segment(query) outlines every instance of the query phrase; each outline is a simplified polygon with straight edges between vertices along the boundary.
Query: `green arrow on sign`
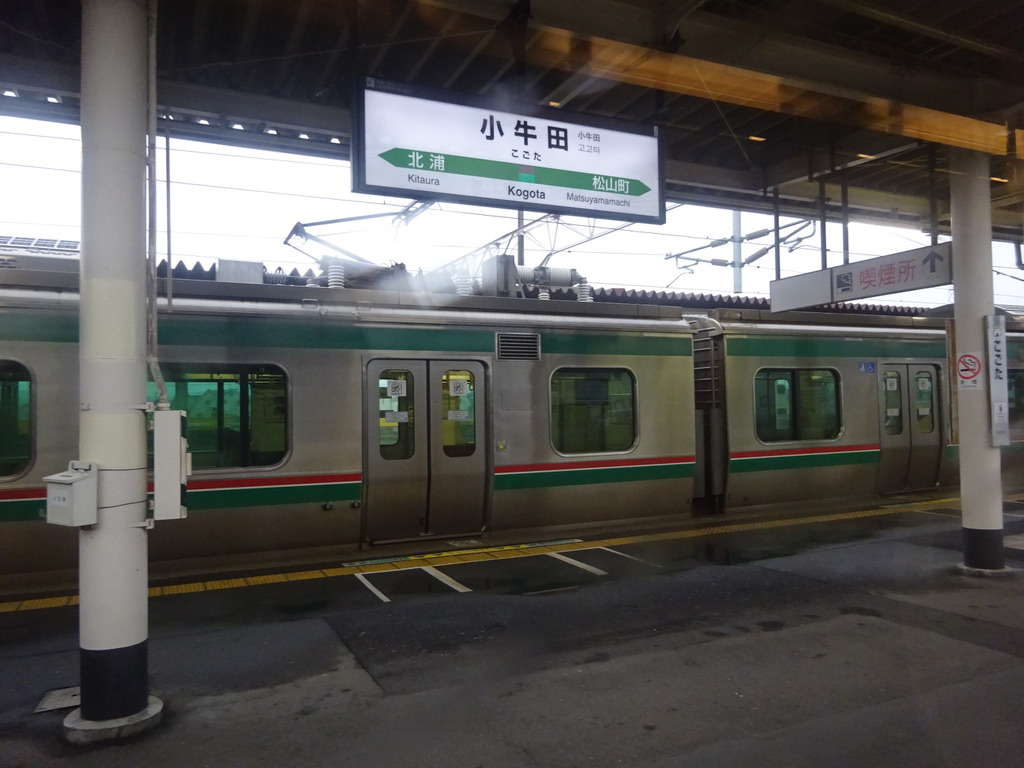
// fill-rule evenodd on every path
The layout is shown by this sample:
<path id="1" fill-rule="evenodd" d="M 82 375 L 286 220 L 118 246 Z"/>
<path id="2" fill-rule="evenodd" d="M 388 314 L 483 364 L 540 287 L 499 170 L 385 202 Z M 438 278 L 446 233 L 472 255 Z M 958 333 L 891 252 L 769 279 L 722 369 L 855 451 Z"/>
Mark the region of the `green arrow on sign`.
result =
<path id="1" fill-rule="evenodd" d="M 637 197 L 645 194 L 652 189 L 640 180 L 615 176 L 533 166 L 507 162 L 400 148 L 394 148 L 379 154 L 381 158 L 395 167 L 425 172 L 469 176 L 524 183 L 530 183 Z"/>

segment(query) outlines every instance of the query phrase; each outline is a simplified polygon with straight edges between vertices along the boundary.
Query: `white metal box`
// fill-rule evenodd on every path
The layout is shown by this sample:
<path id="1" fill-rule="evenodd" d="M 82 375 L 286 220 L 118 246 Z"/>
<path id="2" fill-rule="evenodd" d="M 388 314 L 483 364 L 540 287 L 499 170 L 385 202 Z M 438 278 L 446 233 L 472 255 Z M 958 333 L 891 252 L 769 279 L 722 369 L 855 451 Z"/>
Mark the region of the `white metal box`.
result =
<path id="1" fill-rule="evenodd" d="M 52 524 L 77 527 L 96 524 L 98 517 L 98 473 L 96 465 L 72 460 L 67 471 L 44 477 L 47 489 L 46 510 L 46 521 Z"/>
<path id="2" fill-rule="evenodd" d="M 186 428 L 187 424 L 185 411 L 177 410 L 153 411 L 154 441 L 154 465 L 153 482 L 154 486 L 152 515 L 154 520 L 181 519 L 187 516 L 185 501 L 187 478 L 191 471 L 191 455 L 187 452 Z"/>

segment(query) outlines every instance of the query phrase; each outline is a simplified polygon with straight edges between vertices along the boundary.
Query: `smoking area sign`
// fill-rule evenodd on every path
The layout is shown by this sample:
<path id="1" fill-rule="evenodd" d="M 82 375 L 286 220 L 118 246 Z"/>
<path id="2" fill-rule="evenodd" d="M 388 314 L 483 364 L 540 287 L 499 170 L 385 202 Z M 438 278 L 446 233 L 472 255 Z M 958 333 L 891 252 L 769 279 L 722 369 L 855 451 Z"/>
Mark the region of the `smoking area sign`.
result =
<path id="1" fill-rule="evenodd" d="M 952 282 L 951 244 L 947 242 L 932 246 L 928 246 L 773 281 L 770 284 L 772 312 L 776 312 L 941 286 Z"/>

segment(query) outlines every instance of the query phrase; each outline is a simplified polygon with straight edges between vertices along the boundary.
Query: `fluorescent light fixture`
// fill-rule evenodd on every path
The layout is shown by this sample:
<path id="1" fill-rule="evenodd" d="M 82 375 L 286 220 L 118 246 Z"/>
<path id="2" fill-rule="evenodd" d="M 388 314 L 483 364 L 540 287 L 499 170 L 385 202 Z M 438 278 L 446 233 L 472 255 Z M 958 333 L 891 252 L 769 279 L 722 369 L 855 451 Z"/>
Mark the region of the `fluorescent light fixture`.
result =
<path id="1" fill-rule="evenodd" d="M 991 176 L 990 179 L 991 181 L 1003 183 L 1009 183 L 1009 179 L 993 176 Z"/>
<path id="2" fill-rule="evenodd" d="M 8 89 L 3 92 L 3 95 L 7 97 L 16 97 L 19 95 L 13 90 Z"/>
<path id="3" fill-rule="evenodd" d="M 50 103 L 60 103 L 58 98 L 54 96 L 46 96 L 46 101 Z"/>
<path id="4" fill-rule="evenodd" d="M 758 142 L 762 142 L 767 140 L 765 139 L 767 138 L 758 136 L 750 135 L 747 139 L 753 141 Z"/>
<path id="5" fill-rule="evenodd" d="M 269 127 L 265 129 L 265 133 L 269 135 L 278 135 L 278 132 L 273 128 L 269 128 Z"/>
<path id="6" fill-rule="evenodd" d="M 235 130 L 244 130 L 243 126 L 241 124 L 237 123 L 233 123 L 230 127 Z"/>
<path id="7" fill-rule="evenodd" d="M 308 135 L 304 133 L 300 133 L 298 137 L 300 139 L 306 140 L 310 139 Z"/>
<path id="8" fill-rule="evenodd" d="M 197 122 L 201 125 L 206 125 L 206 126 L 210 125 L 210 121 L 204 118 L 200 118 Z"/>

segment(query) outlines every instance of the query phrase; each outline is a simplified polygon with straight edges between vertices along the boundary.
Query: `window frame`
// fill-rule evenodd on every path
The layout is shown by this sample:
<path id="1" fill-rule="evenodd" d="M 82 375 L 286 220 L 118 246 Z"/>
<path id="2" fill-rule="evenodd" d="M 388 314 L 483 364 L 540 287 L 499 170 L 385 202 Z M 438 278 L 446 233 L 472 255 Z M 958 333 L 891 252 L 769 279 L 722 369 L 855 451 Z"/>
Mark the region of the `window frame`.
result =
<path id="1" fill-rule="evenodd" d="M 175 377 L 200 374 L 217 375 L 257 376 L 262 373 L 276 375 L 282 378 L 281 390 L 285 400 L 283 436 L 284 446 L 279 458 L 270 463 L 252 463 L 252 445 L 245 451 L 250 460 L 249 464 L 227 463 L 222 465 L 204 466 L 196 460 L 196 445 L 189 433 L 193 420 L 187 409 L 188 426 L 186 432 L 190 440 L 189 451 L 193 454 L 194 472 L 233 472 L 264 471 L 277 468 L 287 463 L 293 452 L 294 399 L 292 395 L 292 381 L 290 373 L 284 365 L 274 362 L 245 362 L 181 361 L 176 360 L 160 362 L 161 372 L 166 383 L 187 383 L 187 379 Z M 238 429 L 240 434 L 247 433 L 251 437 L 254 420 L 253 402 L 250 398 L 248 394 L 248 423 L 245 430 Z M 147 449 L 147 464 L 152 470 L 153 456 L 150 445 Z M 147 386 L 152 388 L 155 383 L 148 379 Z"/>
<path id="2" fill-rule="evenodd" d="M 777 365 L 758 367 L 751 380 L 752 390 L 752 409 L 754 438 L 763 445 L 777 445 L 783 443 L 835 442 L 841 439 L 845 431 L 845 414 L 843 406 L 843 378 L 839 369 L 833 366 L 818 366 Z M 826 372 L 832 374 L 835 384 L 835 434 L 830 437 L 803 438 L 796 436 L 800 432 L 798 422 L 800 393 L 799 376 L 800 372 Z M 784 372 L 790 374 L 790 417 L 791 421 L 790 432 L 793 436 L 776 439 L 767 439 L 761 434 L 758 401 L 758 378 L 764 372 Z"/>
<path id="3" fill-rule="evenodd" d="M 547 391 L 548 401 L 547 415 L 548 419 L 548 436 L 549 444 L 553 452 L 560 456 L 570 457 L 596 455 L 626 454 L 634 451 L 640 441 L 640 408 L 639 381 L 636 372 L 627 366 L 619 365 L 563 365 L 553 369 L 549 375 Z M 555 384 L 558 374 L 567 371 L 601 371 L 611 373 L 625 373 L 630 379 L 630 399 L 632 418 L 632 440 L 627 447 L 599 450 L 568 451 L 556 444 L 555 425 Z"/>
<path id="4" fill-rule="evenodd" d="M 1008 368 L 1008 378 L 1014 378 L 1013 393 L 1022 404 L 1020 411 L 1014 407 L 1016 401 L 1009 397 L 1009 380 L 1008 383 L 1008 414 L 1010 437 L 1012 442 L 1024 439 L 1024 368 L 1014 368 Z"/>
<path id="5" fill-rule="evenodd" d="M 27 453 L 25 464 L 18 471 L 8 474 L 0 474 L 0 482 L 12 482 L 24 477 L 31 471 L 36 462 L 37 442 L 37 412 L 38 390 L 36 378 L 32 369 L 25 363 L 18 359 L 10 358 L 1 358 L 0 365 L 7 364 L 20 367 L 25 372 L 26 378 L 16 380 L 27 382 L 29 388 Z"/>

